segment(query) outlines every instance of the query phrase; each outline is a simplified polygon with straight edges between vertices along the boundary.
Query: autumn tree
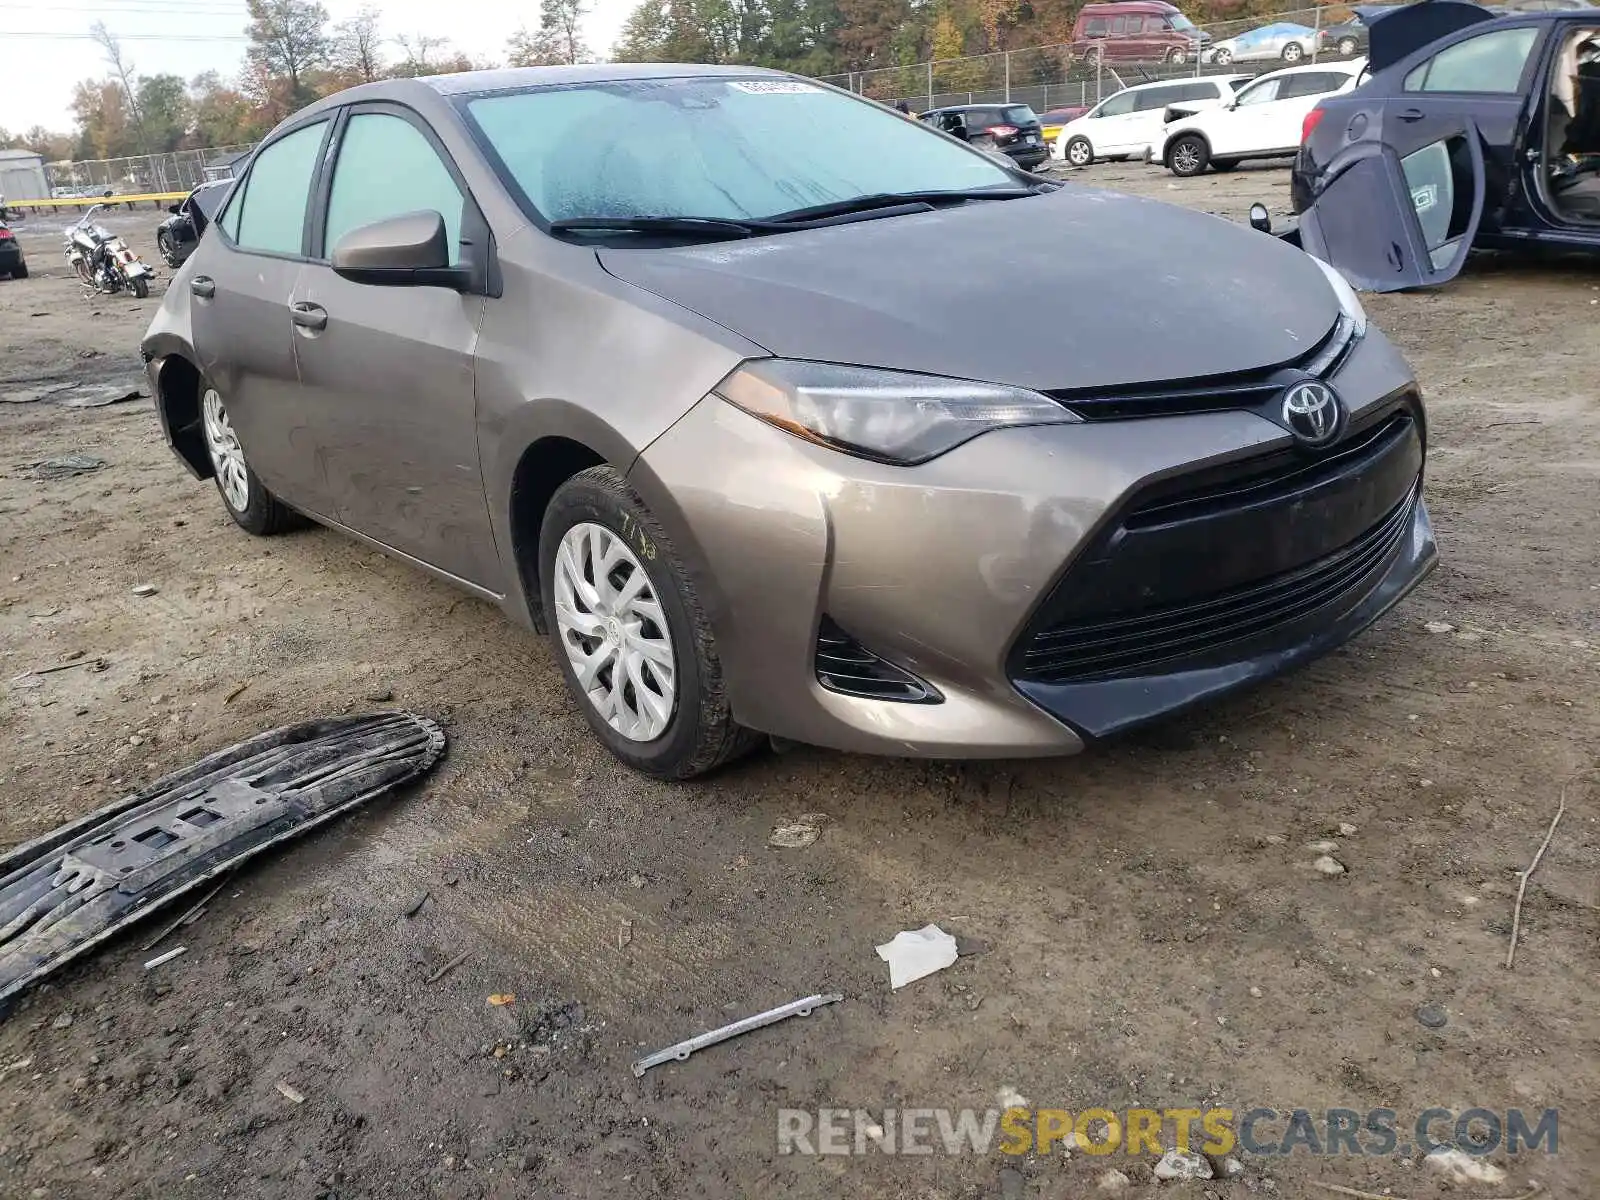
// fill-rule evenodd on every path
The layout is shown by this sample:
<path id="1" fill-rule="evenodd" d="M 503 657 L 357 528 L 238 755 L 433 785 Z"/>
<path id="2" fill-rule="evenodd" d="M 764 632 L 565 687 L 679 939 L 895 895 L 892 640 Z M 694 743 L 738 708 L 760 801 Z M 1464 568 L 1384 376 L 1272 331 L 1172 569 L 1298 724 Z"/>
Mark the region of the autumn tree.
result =
<path id="1" fill-rule="evenodd" d="M 326 66 L 330 60 L 332 46 L 327 31 L 328 16 L 325 8 L 315 0 L 245 0 L 250 21 L 246 31 L 250 44 L 246 53 L 256 86 L 270 103 L 287 109 L 281 117 L 315 100 L 317 96 L 307 84 L 305 76 L 314 69 Z"/>

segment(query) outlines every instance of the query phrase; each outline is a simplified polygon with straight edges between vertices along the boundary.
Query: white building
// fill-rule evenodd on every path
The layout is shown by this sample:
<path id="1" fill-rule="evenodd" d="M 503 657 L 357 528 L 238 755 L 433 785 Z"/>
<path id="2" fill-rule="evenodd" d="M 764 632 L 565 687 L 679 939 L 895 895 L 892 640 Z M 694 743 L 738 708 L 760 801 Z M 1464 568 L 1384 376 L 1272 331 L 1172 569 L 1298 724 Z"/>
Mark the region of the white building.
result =
<path id="1" fill-rule="evenodd" d="M 42 155 L 23 149 L 0 149 L 0 193 L 9 201 L 50 198 L 50 190 L 43 166 Z"/>

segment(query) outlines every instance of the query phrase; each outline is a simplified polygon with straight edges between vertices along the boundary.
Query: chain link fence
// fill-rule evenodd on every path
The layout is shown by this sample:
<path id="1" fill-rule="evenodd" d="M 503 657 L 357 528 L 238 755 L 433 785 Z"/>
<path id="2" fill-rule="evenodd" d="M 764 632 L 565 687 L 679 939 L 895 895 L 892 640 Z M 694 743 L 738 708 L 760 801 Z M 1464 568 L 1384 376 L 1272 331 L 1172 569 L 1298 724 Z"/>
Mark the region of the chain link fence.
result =
<path id="1" fill-rule="evenodd" d="M 1038 112 L 1061 107 L 1091 105 L 1131 84 L 1207 74 L 1264 71 L 1315 60 L 1326 52 L 1319 45 L 1320 30 L 1351 18 L 1353 10 L 1342 6 L 1318 6 L 1235 20 L 1208 23 L 1200 27 L 1211 39 L 1199 54 L 1173 46 L 1151 53 L 1148 61 L 1120 57 L 1114 41 L 1104 45 L 1093 42 L 1067 43 L 825 76 L 822 81 L 889 104 L 903 102 L 920 111 L 955 104 L 1012 102 L 1029 104 Z M 1268 46 L 1257 51 L 1258 58 L 1244 51 L 1217 62 L 1214 49 L 1218 43 L 1264 26 L 1280 24 L 1300 25 L 1307 33 L 1287 39 L 1299 48 L 1285 55 L 1284 49 Z"/>
<path id="2" fill-rule="evenodd" d="M 122 195 L 185 192 L 208 180 L 231 178 L 235 169 L 242 166 L 253 145 L 236 145 L 112 159 L 65 161 L 47 164 L 45 170 L 55 197 L 74 193 L 98 197 L 107 191 Z"/>

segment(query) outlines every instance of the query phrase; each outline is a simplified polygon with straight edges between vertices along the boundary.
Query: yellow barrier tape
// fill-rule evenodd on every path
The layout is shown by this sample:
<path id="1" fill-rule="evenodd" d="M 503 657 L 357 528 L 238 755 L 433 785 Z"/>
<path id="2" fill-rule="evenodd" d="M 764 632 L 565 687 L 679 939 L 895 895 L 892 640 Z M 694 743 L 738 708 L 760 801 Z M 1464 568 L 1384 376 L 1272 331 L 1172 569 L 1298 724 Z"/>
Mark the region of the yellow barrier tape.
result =
<path id="1" fill-rule="evenodd" d="M 145 202 L 180 201 L 189 195 L 188 191 L 178 192 L 119 195 L 108 197 L 7 200 L 6 206 L 10 208 L 81 207 L 98 204 L 115 205 Z"/>

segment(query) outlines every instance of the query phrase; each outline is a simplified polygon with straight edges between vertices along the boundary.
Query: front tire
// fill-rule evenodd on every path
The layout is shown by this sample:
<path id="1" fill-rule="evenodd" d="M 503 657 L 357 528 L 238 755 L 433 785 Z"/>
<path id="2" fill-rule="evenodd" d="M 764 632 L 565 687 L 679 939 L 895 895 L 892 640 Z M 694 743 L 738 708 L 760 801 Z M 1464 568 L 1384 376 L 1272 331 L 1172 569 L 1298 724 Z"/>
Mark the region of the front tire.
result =
<path id="1" fill-rule="evenodd" d="M 219 492 L 226 508 L 237 525 L 255 536 L 272 536 L 292 528 L 297 522 L 296 514 L 276 499 L 250 468 L 233 427 L 220 392 L 208 383 L 202 383 L 201 414 L 204 437 Z"/>
<path id="2" fill-rule="evenodd" d="M 170 267 L 175 268 L 180 265 L 174 245 L 168 233 L 164 230 L 157 233 L 157 248 L 164 262 Z"/>
<path id="3" fill-rule="evenodd" d="M 1064 150 L 1064 157 L 1069 164 L 1075 167 L 1086 167 L 1094 162 L 1094 153 L 1091 145 L 1087 139 L 1081 136 L 1074 136 L 1067 144 Z"/>
<path id="4" fill-rule="evenodd" d="M 688 574 L 667 534 L 617 470 L 599 465 L 574 475 L 554 494 L 541 525 L 539 575 L 544 615 L 566 683 L 592 730 L 615 756 L 640 773 L 667 780 L 683 780 L 704 774 L 748 752 L 760 737 L 735 723 L 725 693 L 722 670 L 710 625 Z"/>
<path id="5" fill-rule="evenodd" d="M 1336 48 L 1339 55 L 1343 57 L 1351 57 L 1356 53 L 1357 47 L 1357 43 L 1355 39 L 1346 37 L 1339 40 Z"/>
<path id="6" fill-rule="evenodd" d="M 1182 48 L 1170 48 L 1165 55 L 1165 60 L 1168 64 L 1175 65 L 1181 65 L 1187 62 L 1187 54 Z"/>
<path id="7" fill-rule="evenodd" d="M 1194 177 L 1204 172 L 1209 162 L 1209 147 L 1204 138 L 1194 134 L 1187 134 L 1179 137 L 1170 147 L 1167 154 L 1167 163 L 1172 173 L 1180 177 Z"/>

